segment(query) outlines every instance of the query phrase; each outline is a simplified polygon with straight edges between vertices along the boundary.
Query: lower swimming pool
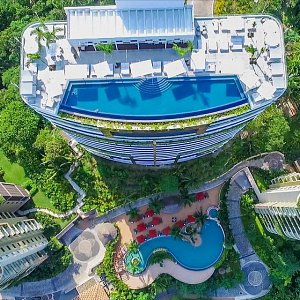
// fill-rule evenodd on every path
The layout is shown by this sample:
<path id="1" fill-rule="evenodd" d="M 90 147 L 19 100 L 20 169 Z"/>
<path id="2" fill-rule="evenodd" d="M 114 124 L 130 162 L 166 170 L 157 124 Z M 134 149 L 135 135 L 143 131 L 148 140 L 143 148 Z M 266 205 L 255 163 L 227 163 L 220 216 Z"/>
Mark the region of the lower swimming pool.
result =
<path id="1" fill-rule="evenodd" d="M 194 270 L 204 270 L 214 265 L 219 259 L 223 251 L 223 247 L 225 236 L 222 228 L 217 221 L 208 219 L 210 220 L 205 221 L 200 233 L 202 242 L 200 246 L 196 247 L 189 242 L 177 239 L 170 236 L 161 236 L 147 241 L 139 246 L 140 263 L 139 268 L 140 272 L 144 270 L 147 266 L 148 261 L 150 257 L 155 250 L 163 248 L 173 255 L 174 259 L 182 266 L 187 269 Z M 125 258 L 125 264 L 126 262 L 126 256 Z"/>
<path id="2" fill-rule="evenodd" d="M 247 103 L 247 98 L 244 93 L 243 89 L 237 76 L 214 75 L 214 76 L 181 77 L 177 78 L 159 78 L 154 77 L 145 79 L 114 79 L 70 81 L 67 88 L 60 106 L 61 110 L 85 115 L 117 119 L 143 120 L 170 119 L 180 118 L 206 114 L 228 109 L 234 107 Z"/>

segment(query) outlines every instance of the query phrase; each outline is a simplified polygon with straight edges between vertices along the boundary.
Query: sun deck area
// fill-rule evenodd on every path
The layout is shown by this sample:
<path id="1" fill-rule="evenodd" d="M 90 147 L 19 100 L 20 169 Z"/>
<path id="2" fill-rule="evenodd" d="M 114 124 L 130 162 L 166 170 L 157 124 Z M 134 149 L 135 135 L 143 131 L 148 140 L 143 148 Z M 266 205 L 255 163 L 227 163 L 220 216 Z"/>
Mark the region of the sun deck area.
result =
<path id="1" fill-rule="evenodd" d="M 131 11 L 128 7 L 119 8 L 114 6 L 73 8 L 66 8 L 68 22 L 58 22 L 46 23 L 43 31 L 55 32 L 55 41 L 38 40 L 35 33 L 40 24 L 33 24 L 25 29 L 22 40 L 22 52 L 20 94 L 26 102 L 37 109 L 57 114 L 70 82 L 79 81 L 84 85 L 103 80 L 113 83 L 135 79 L 141 83 L 149 79 L 200 77 L 237 76 L 248 103 L 253 109 L 276 100 L 283 94 L 287 85 L 282 27 L 278 20 L 270 16 L 236 16 L 192 19 L 192 14 L 186 15 L 184 21 L 179 15 L 187 8 L 190 12 L 191 6 L 179 7 L 175 6 L 164 13 L 178 16 L 178 21 L 173 24 L 160 23 L 160 29 L 150 28 L 149 19 L 153 23 L 163 8 L 134 8 L 138 17 L 138 10 L 143 10 L 144 23 L 128 22 Z M 95 29 L 97 24 L 104 21 L 107 15 L 115 19 L 115 31 L 107 32 L 87 32 L 87 37 L 76 35 L 76 29 L 83 21 Z M 181 48 L 189 47 L 189 40 L 193 45 L 192 50 L 181 56 L 172 48 L 174 44 Z M 104 45 L 108 43 L 113 46 L 111 53 L 97 50 L 97 45 Z M 121 37 L 125 29 L 129 32 L 133 31 L 138 35 L 130 39 Z M 224 111 L 224 107 L 216 108 L 211 113 Z M 164 86 L 157 85 L 157 90 L 160 94 Z M 31 59 L 32 54 L 38 54 L 35 60 Z M 165 35 L 160 35 L 165 25 Z M 101 112 L 101 105 L 95 109 Z M 123 6 L 128 4 L 119 0 Z M 187 21 L 191 19 L 193 26 Z M 199 97 L 195 92 L 194 98 Z M 214 102 L 210 100 L 212 107 Z"/>

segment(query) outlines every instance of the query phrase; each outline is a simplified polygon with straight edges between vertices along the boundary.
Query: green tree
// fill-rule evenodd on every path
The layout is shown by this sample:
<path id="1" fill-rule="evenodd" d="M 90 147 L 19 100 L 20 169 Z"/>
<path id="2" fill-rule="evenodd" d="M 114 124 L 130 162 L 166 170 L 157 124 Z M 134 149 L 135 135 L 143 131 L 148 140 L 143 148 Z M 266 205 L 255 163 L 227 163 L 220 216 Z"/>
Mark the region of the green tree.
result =
<path id="1" fill-rule="evenodd" d="M 128 245 L 127 249 L 129 249 L 127 250 L 133 253 L 137 253 L 138 251 L 138 244 L 136 240 L 134 240 Z"/>
<path id="2" fill-rule="evenodd" d="M 180 228 L 176 225 L 174 224 L 171 228 L 170 235 L 175 239 L 181 239 L 182 235 L 181 237 L 181 232 Z"/>
<path id="3" fill-rule="evenodd" d="M 150 201 L 149 205 L 149 209 L 153 210 L 155 214 L 159 214 L 160 212 L 164 207 L 164 205 L 162 201 L 158 198 L 152 198 Z"/>
<path id="4" fill-rule="evenodd" d="M 197 225 L 203 225 L 205 221 L 206 221 L 208 217 L 207 214 L 203 214 L 203 212 L 201 211 L 197 211 L 192 215 L 195 217 L 195 221 Z"/>
<path id="5" fill-rule="evenodd" d="M 129 216 L 129 222 L 132 222 L 136 220 L 140 217 L 138 208 L 134 208 L 136 207 L 132 208 L 125 214 Z"/>
<path id="6" fill-rule="evenodd" d="M 0 114 L 0 146 L 4 153 L 8 155 L 12 155 L 16 157 L 21 156 L 28 151 L 30 152 L 31 147 L 35 140 L 41 125 L 39 116 L 24 104 L 17 101 L 15 101 L 8 104 L 5 109 L 2 110 Z"/>
<path id="7" fill-rule="evenodd" d="M 283 112 L 274 105 L 272 105 L 247 126 L 247 131 L 249 132 L 251 144 L 255 153 L 278 150 L 279 151 L 283 150 L 285 143 L 285 138 L 290 129 L 289 125 L 283 114 Z"/>

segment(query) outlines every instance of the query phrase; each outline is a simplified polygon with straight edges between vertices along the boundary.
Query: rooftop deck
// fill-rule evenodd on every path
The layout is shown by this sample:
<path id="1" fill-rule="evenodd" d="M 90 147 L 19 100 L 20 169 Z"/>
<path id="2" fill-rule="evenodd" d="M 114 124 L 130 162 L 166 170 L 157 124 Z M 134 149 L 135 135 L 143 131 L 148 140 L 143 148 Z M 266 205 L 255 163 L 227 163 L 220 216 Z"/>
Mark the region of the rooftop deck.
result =
<path id="1" fill-rule="evenodd" d="M 210 18 L 199 18 L 195 19 L 194 49 L 192 53 L 185 56 L 184 66 L 185 72 L 177 75 L 192 76 L 233 74 L 238 75 L 251 106 L 256 107 L 280 97 L 286 88 L 286 75 L 283 38 L 281 26 L 277 20 L 268 16 L 234 16 L 230 17 Z M 66 22 L 47 23 L 47 29 L 60 28 L 56 42 L 47 47 L 43 40 L 39 49 L 35 36 L 32 32 L 39 24 L 34 24 L 28 27 L 23 34 L 22 68 L 20 90 L 23 99 L 32 105 L 57 114 L 60 103 L 69 80 L 75 79 L 86 81 L 98 80 L 104 76 L 94 71 L 94 65 L 100 62 L 107 62 L 110 70 L 104 78 L 133 78 L 129 68 L 131 63 L 151 60 L 153 64 L 153 73 L 144 77 L 158 76 L 168 76 L 165 65 L 169 62 L 181 59 L 175 51 L 169 48 L 171 44 L 167 41 L 159 43 L 150 42 L 146 43 L 133 42 L 127 45 L 115 43 L 115 49 L 129 49 L 127 50 L 115 50 L 110 54 L 95 50 L 91 43 L 87 41 L 79 46 L 72 44 L 66 37 L 68 30 Z M 35 53 L 39 50 L 40 55 L 40 59 L 32 63 L 28 61 L 27 54 Z M 65 71 L 68 65 L 79 66 L 71 75 Z M 141 48 L 161 48 L 159 49 L 139 49 Z M 248 51 L 252 48 L 252 55 Z"/>

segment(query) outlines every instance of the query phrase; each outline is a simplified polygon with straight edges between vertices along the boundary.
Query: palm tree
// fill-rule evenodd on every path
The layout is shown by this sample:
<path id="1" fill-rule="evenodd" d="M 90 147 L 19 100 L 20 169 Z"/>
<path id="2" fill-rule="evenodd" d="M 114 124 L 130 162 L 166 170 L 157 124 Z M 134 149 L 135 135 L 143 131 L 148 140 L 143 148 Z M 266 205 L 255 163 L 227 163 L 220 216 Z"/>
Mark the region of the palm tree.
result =
<path id="1" fill-rule="evenodd" d="M 194 199 L 190 194 L 189 196 L 188 189 L 186 188 L 181 188 L 180 191 L 180 201 L 183 206 L 186 207 L 187 205 L 190 206 L 193 204 L 194 200 Z"/>
<path id="2" fill-rule="evenodd" d="M 152 198 L 149 204 L 149 209 L 153 210 L 155 214 L 159 214 L 162 209 L 164 208 L 164 204 L 157 198 L 153 198 L 153 200 Z"/>
<path id="3" fill-rule="evenodd" d="M 139 217 L 139 210 L 136 208 L 132 208 L 125 214 L 129 216 L 129 222 L 132 222 L 138 219 Z"/>
<path id="4" fill-rule="evenodd" d="M 137 241 L 133 240 L 135 241 L 133 241 L 129 244 L 127 248 L 128 250 L 129 251 L 133 253 L 137 253 L 138 251 L 138 245 Z"/>
<path id="5" fill-rule="evenodd" d="M 32 31 L 31 31 L 30 35 L 34 35 L 36 36 L 36 40 L 38 44 L 39 50 L 41 47 L 41 41 L 44 40 L 44 34 L 47 29 L 45 24 L 43 23 L 39 23 L 41 24 L 37 27 Z"/>
<path id="6" fill-rule="evenodd" d="M 51 31 L 46 30 L 43 37 L 46 42 L 46 46 L 49 47 L 49 45 L 51 42 L 55 42 L 56 38 L 57 40 L 56 34 L 60 31 L 62 31 L 62 28 L 53 28 L 53 30 Z"/>
<path id="7" fill-rule="evenodd" d="M 181 237 L 182 237 L 180 228 L 174 224 L 171 228 L 170 235 L 175 239 L 181 239 Z"/>
<path id="8" fill-rule="evenodd" d="M 203 225 L 205 221 L 205 219 L 206 221 L 208 217 L 207 214 L 203 214 L 202 211 L 196 211 L 193 215 L 195 218 L 195 223 L 198 225 Z"/>

